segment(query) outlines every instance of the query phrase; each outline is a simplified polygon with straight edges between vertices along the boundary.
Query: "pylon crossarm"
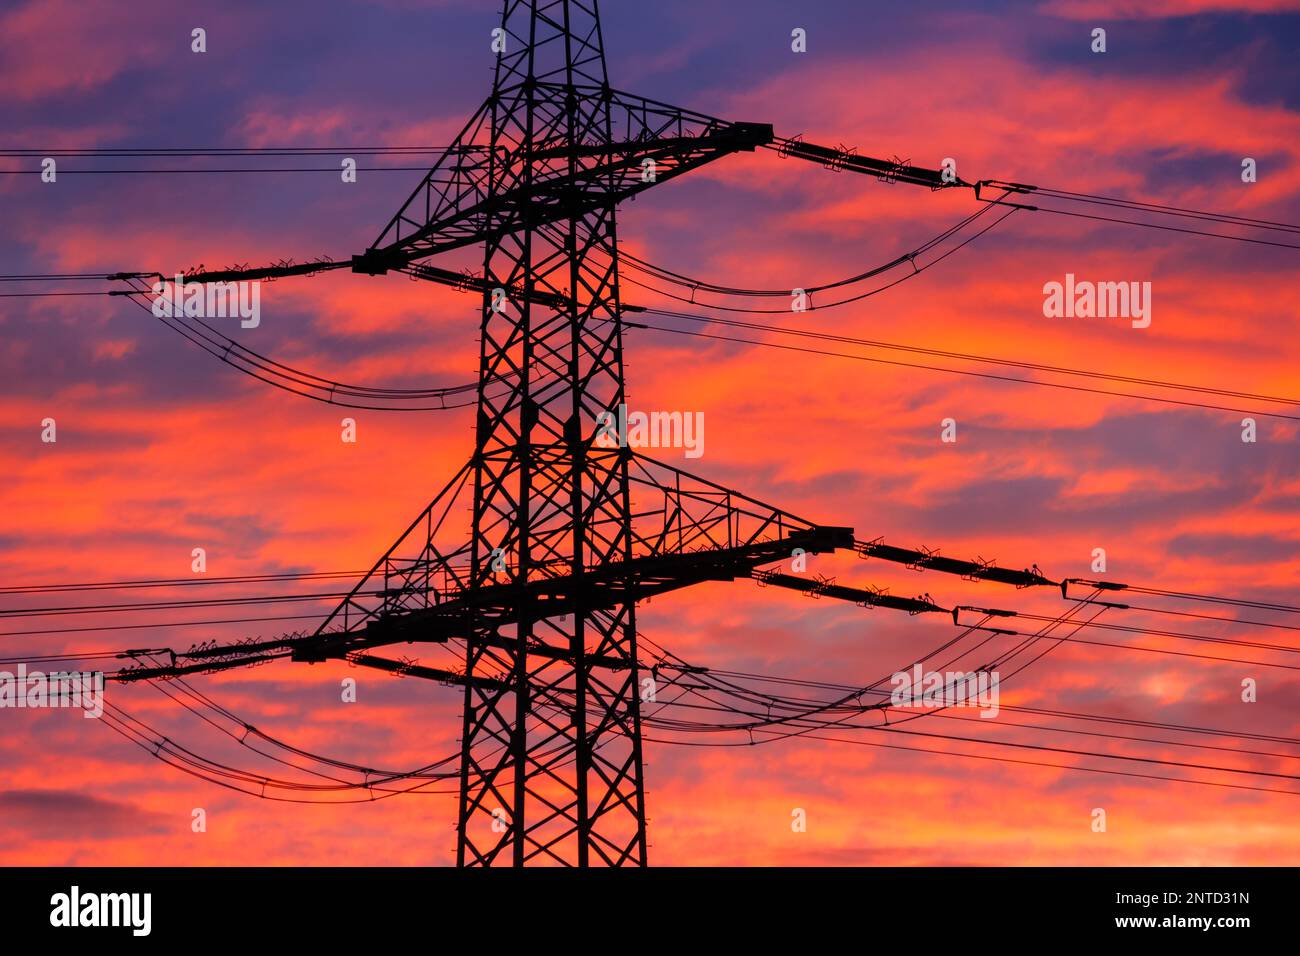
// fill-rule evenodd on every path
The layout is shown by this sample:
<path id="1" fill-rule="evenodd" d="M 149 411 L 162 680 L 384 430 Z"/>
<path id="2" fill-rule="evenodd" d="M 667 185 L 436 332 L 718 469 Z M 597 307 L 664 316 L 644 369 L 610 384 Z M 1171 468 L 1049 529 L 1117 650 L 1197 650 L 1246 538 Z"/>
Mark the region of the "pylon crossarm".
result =
<path id="1" fill-rule="evenodd" d="M 265 266 L 248 267 L 244 266 L 220 270 L 195 270 L 182 273 L 182 280 L 187 283 L 212 283 L 246 281 L 268 281 L 276 279 L 310 275 L 351 267 L 351 262 L 323 258 L 305 262 L 283 261 Z M 123 291 L 115 294 L 130 295 L 139 293 Z"/>
<path id="2" fill-rule="evenodd" d="M 258 665 L 289 658 L 294 648 L 309 639 L 304 633 L 296 632 L 270 639 L 250 638 L 226 644 L 204 642 L 191 646 L 188 650 L 179 652 L 168 649 L 160 649 L 141 656 L 138 652 L 127 652 L 137 662 L 106 675 L 106 679 L 121 682 L 133 682 L 145 680 L 162 680 L 204 673 L 212 673 L 242 667 Z M 153 659 L 165 654 L 170 658 L 166 664 L 155 663 Z M 148 658 L 148 663 L 138 663 L 140 656 Z"/>
<path id="3" fill-rule="evenodd" d="M 146 665 L 135 665 L 104 676 L 105 680 L 126 683 L 153 680 L 163 680 L 200 674 L 213 673 L 243 667 L 253 666 L 287 658 L 289 654 L 287 650 L 279 653 L 272 653 L 233 657 L 225 660 L 154 666 Z"/>
<path id="4" fill-rule="evenodd" d="M 485 295 L 490 294 L 492 290 L 482 276 L 440 268 L 424 263 L 412 263 L 398 270 L 408 276 L 449 286 L 462 291 Z M 568 300 L 563 297 L 533 289 L 527 289 L 517 284 L 504 289 L 508 301 L 518 303 L 528 303 L 558 310 L 565 308 Z"/>
<path id="5" fill-rule="evenodd" d="M 698 550 L 724 549 L 786 542 L 792 535 L 819 529 L 821 545 L 831 545 L 823 550 L 853 547 L 852 529 L 823 526 L 638 452 L 629 456 L 629 482 L 637 498 L 633 517 L 634 553 L 653 555 L 674 554 Z"/>
<path id="6" fill-rule="evenodd" d="M 516 639 L 501 636 L 495 631 L 512 623 L 529 623 L 602 609 L 612 609 L 708 581 L 729 581 L 749 576 L 757 566 L 788 558 L 795 547 L 809 553 L 825 553 L 845 546 L 852 536 L 852 529 L 815 527 L 794 529 L 782 537 L 730 547 L 645 555 L 623 562 L 608 562 L 586 569 L 580 577 L 569 575 L 540 576 L 524 583 L 483 584 L 448 596 L 431 606 L 390 613 L 346 632 L 336 631 L 318 641 L 296 645 L 294 660 L 321 660 L 344 657 L 361 649 L 404 643 L 442 643 L 467 636 L 472 629 L 487 629 L 475 639 L 484 645 L 519 651 Z M 572 661 L 572 650 L 533 641 L 527 645 L 527 654 Z M 625 657 L 584 654 L 588 666 L 627 670 L 629 663 Z"/>
<path id="7" fill-rule="evenodd" d="M 482 111 L 470 122 L 451 152 L 445 153 L 370 248 L 352 261 L 354 271 L 376 274 L 402 268 L 434 254 L 524 229 L 562 221 L 620 202 L 669 179 L 736 151 L 751 151 L 773 141 L 771 125 L 729 122 L 622 92 L 541 82 L 533 85 L 529 94 L 538 112 L 563 113 L 570 95 L 601 104 L 608 112 L 608 122 L 593 123 L 577 131 L 577 137 L 521 144 L 512 151 L 495 141 L 476 147 L 463 137 L 487 135 Z"/>
<path id="8" fill-rule="evenodd" d="M 774 586 L 799 591 L 813 597 L 828 597 L 853 603 L 868 608 L 879 607 L 905 611 L 910 614 L 928 613 L 955 613 L 952 609 L 944 608 L 925 596 L 913 598 L 892 595 L 878 588 L 843 585 L 828 579 L 807 578 L 766 570 L 755 570 L 751 576 L 762 586 Z"/>
<path id="9" fill-rule="evenodd" d="M 388 659 L 353 651 L 344 658 L 351 664 L 382 670 L 400 677 L 414 677 L 433 681 L 450 686 L 462 686 L 471 681 L 480 687 L 495 688 L 503 686 L 502 681 L 484 677 L 467 678 L 464 674 L 457 671 L 426 666 L 413 661 Z"/>
<path id="10" fill-rule="evenodd" d="M 398 211 L 386 225 L 370 248 L 372 250 L 400 245 L 407 237 L 425 227 L 428 222 L 444 217 L 450 210 L 483 200 L 485 180 L 482 174 L 484 160 L 490 158 L 490 146 L 481 142 L 484 138 L 483 130 L 490 117 L 490 99 L 479 106 L 448 149 L 444 151 Z"/>
<path id="11" fill-rule="evenodd" d="M 434 539 L 466 485 L 472 463 L 466 463 L 340 603 L 317 628 L 314 638 L 295 647 L 295 660 L 324 659 L 314 655 L 313 646 L 332 647 L 338 639 L 336 632 L 348 633 L 366 629 L 387 618 L 438 605 L 467 586 L 468 544 L 444 552 L 435 546 Z M 401 556 L 402 549 L 410 547 L 411 556 Z M 466 559 L 464 564 L 455 564 L 457 557 Z"/>
<path id="12" fill-rule="evenodd" d="M 958 187 L 975 189 L 978 197 L 978 186 L 964 181 L 950 173 L 911 165 L 909 160 L 898 159 L 886 160 L 858 154 L 856 150 L 844 147 L 828 147 L 806 142 L 800 137 L 791 138 L 777 137 L 767 147 L 775 150 L 783 157 L 791 157 L 816 163 L 832 170 L 846 170 L 869 175 L 888 183 L 900 182 L 908 184 L 926 186 L 933 190 Z"/>
<path id="13" fill-rule="evenodd" d="M 1040 586 L 1061 587 L 1061 582 L 1054 581 L 1045 576 L 1036 565 L 1024 570 L 997 567 L 993 561 L 980 559 L 974 561 L 950 558 L 940 555 L 937 550 L 903 548 L 885 544 L 881 537 L 870 541 L 853 543 L 854 550 L 864 559 L 876 559 L 902 564 L 915 570 L 931 570 L 960 576 L 969 580 L 986 580 L 998 583 L 1013 585 L 1017 588 Z"/>
<path id="14" fill-rule="evenodd" d="M 648 556 L 589 570 L 579 585 L 565 577 L 542 578 L 528 586 L 527 602 L 537 619 L 573 614 L 578 606 L 615 606 L 625 601 L 638 601 L 707 581 L 726 581 L 748 576 L 761 585 L 780 587 L 818 597 L 828 597 L 870 608 L 877 607 L 919 613 L 954 614 L 964 609 L 1005 617 L 1015 612 L 963 607 L 947 609 L 927 597 L 900 597 L 877 588 L 843 585 L 830 580 L 800 577 L 758 567 L 787 557 L 792 546 L 813 554 L 844 547 L 843 540 L 851 529 L 810 527 L 769 542 L 730 548 Z M 472 613 L 480 624 L 498 625 L 518 620 L 517 588 L 501 584 L 455 594 L 439 605 L 397 613 L 352 631 L 318 632 L 311 636 L 292 634 L 271 640 L 253 639 L 222 645 L 202 645 L 173 655 L 169 665 L 134 665 L 108 677 L 123 682 L 180 677 L 266 663 L 292 656 L 296 660 L 348 659 L 349 663 L 463 686 L 464 674 L 365 655 L 361 649 L 406 642 L 443 643 L 464 635 Z M 528 653 L 545 659 L 572 661 L 572 650 L 534 641 L 527 646 Z M 627 659 L 587 654 L 584 661 L 591 667 L 627 671 Z M 488 646 L 517 652 L 518 641 L 494 633 L 479 638 Z M 482 686 L 510 689 L 506 681 L 483 677 Z"/>

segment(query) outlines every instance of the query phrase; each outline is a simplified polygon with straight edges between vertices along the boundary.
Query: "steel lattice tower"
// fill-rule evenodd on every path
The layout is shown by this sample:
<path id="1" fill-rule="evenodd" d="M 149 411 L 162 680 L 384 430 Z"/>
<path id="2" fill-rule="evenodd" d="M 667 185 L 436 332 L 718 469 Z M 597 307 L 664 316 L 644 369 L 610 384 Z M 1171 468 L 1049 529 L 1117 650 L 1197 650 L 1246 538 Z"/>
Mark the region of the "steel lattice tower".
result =
<path id="1" fill-rule="evenodd" d="M 734 580 L 801 549 L 812 554 L 853 546 L 852 528 L 822 527 L 601 438 L 603 413 L 616 417 L 625 400 L 623 349 L 624 312 L 618 281 L 617 208 L 621 201 L 723 156 L 772 143 L 769 125 L 729 122 L 616 90 L 607 81 L 597 0 L 507 0 L 493 42 L 498 54 L 493 91 L 368 250 L 346 261 L 193 274 L 190 282 L 300 275 L 344 266 L 370 276 L 396 272 L 482 294 L 475 450 L 472 457 L 313 634 L 203 650 L 207 669 L 253 662 L 269 648 L 291 648 L 295 661 L 338 660 L 464 687 L 457 860 L 461 866 L 532 863 L 646 865 L 647 853 L 636 620 L 637 601 L 702 582 Z M 375 647 L 452 642 L 465 643 L 463 670 L 441 669 L 370 654 Z M 426 262 L 439 252 L 484 244 L 482 276 L 466 276 Z M 441 527 L 467 488 L 472 490 L 469 538 L 449 547 Z M 129 680 L 176 673 L 165 668 L 134 670 Z"/>
<path id="2" fill-rule="evenodd" d="M 597 146 L 613 142 L 613 124 L 597 9 L 572 0 L 548 4 L 507 3 L 502 25 L 506 51 L 498 61 L 490 112 L 491 152 L 535 157 L 514 165 L 490 163 L 488 195 L 544 194 L 559 214 L 554 222 L 537 222 L 522 209 L 516 230 L 491 234 L 485 242 L 482 347 L 473 485 L 473 585 L 487 583 L 493 554 L 506 556 L 517 621 L 508 647 L 486 641 L 477 627 L 467 638 L 466 676 L 481 672 L 486 658 L 512 677 L 509 688 L 465 684 L 458 864 L 488 863 L 507 847 L 516 866 L 541 853 L 586 866 L 594 855 L 609 863 L 646 863 L 646 839 L 636 660 L 635 601 L 626 597 L 601 608 L 584 597 L 585 571 L 627 562 L 632 557 L 628 462 L 619 450 L 592 447 L 597 414 L 625 403 L 616 242 L 617 170 Z M 525 586 L 529 579 L 566 576 L 577 597 L 570 615 L 545 617 Z M 491 288 L 524 290 L 517 309 L 493 306 Z M 569 650 L 559 657 L 533 657 L 525 649 L 536 641 Z M 558 694 L 572 706 L 546 711 L 533 703 Z M 592 668 L 589 654 L 625 666 Z M 495 841 L 485 812 L 509 838 Z M 536 301 L 538 293 L 556 300 L 552 306 Z"/>
<path id="3" fill-rule="evenodd" d="M 829 536 L 806 523 L 651 461 L 625 447 L 604 447 L 596 440 L 601 412 L 616 414 L 625 397 L 616 213 L 618 202 L 713 159 L 771 141 L 770 126 L 729 123 L 613 90 L 608 81 L 596 0 L 507 0 L 496 41 L 499 53 L 492 95 L 371 249 L 353 263 L 359 272 L 405 271 L 442 281 L 415 260 L 469 243 L 483 242 L 481 348 L 475 452 L 464 476 L 474 488 L 468 572 L 429 599 L 431 574 L 456 574 L 425 536 L 421 559 L 385 584 L 392 598 L 374 614 L 409 636 L 413 601 L 445 621 L 455 614 L 465 645 L 463 734 L 457 857 L 459 865 L 548 861 L 574 865 L 647 863 L 635 610 L 637 599 L 704 580 L 729 579 L 790 552 L 791 545 L 826 551 Z"/>

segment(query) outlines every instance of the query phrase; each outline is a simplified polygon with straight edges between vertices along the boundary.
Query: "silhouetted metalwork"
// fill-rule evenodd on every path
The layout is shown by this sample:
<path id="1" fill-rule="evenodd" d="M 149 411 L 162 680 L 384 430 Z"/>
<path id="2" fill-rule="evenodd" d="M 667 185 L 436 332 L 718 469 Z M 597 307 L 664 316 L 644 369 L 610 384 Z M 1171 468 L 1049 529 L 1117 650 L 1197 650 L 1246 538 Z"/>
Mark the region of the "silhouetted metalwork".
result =
<path id="1" fill-rule="evenodd" d="M 702 582 L 734 580 L 792 555 L 854 548 L 853 529 L 821 526 L 599 438 L 601 417 L 625 404 L 623 336 L 627 306 L 620 297 L 616 207 L 622 201 L 731 153 L 774 147 L 784 155 L 934 188 L 946 185 L 936 172 L 775 137 L 770 125 L 729 122 L 616 90 L 608 84 L 597 0 L 505 0 L 492 92 L 368 250 L 348 261 L 327 260 L 188 274 L 193 283 L 267 279 L 345 269 L 376 276 L 394 271 L 482 295 L 481 345 L 474 455 L 314 634 L 196 649 L 168 666 L 142 666 L 122 675 L 127 680 L 207 672 L 283 658 L 312 662 L 333 659 L 464 687 L 457 859 L 459 866 L 531 863 L 646 865 L 647 854 L 636 621 L 637 601 Z M 398 644 L 464 642 L 463 672 L 373 655 L 371 649 Z M 429 256 L 482 243 L 484 271 L 476 277 L 428 264 Z M 468 540 L 439 548 L 444 521 L 468 493 L 473 514 Z M 898 605 L 916 611 L 941 609 L 909 599 Z"/>

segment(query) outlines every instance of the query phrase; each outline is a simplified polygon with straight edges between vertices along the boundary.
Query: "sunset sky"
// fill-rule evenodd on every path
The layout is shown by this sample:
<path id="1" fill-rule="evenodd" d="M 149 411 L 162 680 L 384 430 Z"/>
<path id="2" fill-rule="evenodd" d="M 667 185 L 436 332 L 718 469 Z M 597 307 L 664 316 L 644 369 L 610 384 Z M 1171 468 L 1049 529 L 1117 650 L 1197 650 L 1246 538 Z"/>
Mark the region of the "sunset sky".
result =
<path id="1" fill-rule="evenodd" d="M 1061 0 L 927 4 L 757 0 L 606 0 L 601 9 L 611 83 L 619 89 L 823 144 L 933 168 L 952 156 L 961 178 L 1006 180 L 1294 224 L 1300 214 L 1300 0 Z M 1296 421 L 1258 415 L 1258 441 L 1242 442 L 1242 415 L 637 330 L 626 337 L 629 405 L 704 413 L 706 450 L 698 460 L 664 448 L 655 457 L 803 517 L 902 546 L 1162 589 L 1300 605 L 1300 458 Z M 190 577 L 192 548 L 206 549 L 209 576 L 368 570 L 472 452 L 472 409 L 407 413 L 343 410 L 273 389 L 218 362 L 122 297 L 0 297 L 0 587 Z M 650 858 L 655 865 L 1300 864 L 1300 780 L 1190 771 L 858 731 L 850 743 L 802 738 L 752 747 L 645 746 Z M 346 147 L 446 145 L 490 91 L 499 3 L 486 0 L 380 0 L 330 3 L 14 0 L 0 14 L 0 152 L 78 147 Z M 1022 212 L 910 281 L 841 309 L 745 318 L 861 338 L 1279 396 L 1300 395 L 1300 251 Z M 102 724 L 69 711 L 0 711 L 0 864 L 448 864 L 454 861 L 455 783 L 379 801 L 335 806 L 273 802 L 222 789 L 167 767 Z M 0 158 L 0 275 L 178 270 L 361 253 L 420 180 L 426 156 L 363 160 L 357 183 L 342 183 L 333 156 L 286 161 L 326 172 L 79 175 L 110 162 L 60 158 L 57 183 L 41 182 L 38 157 Z M 913 249 L 979 208 L 968 192 L 889 184 L 760 151 L 727 157 L 622 206 L 618 237 L 628 251 L 667 269 L 727 286 L 794 289 L 857 273 Z M 221 331 L 261 354 L 331 379 L 387 387 L 459 385 L 476 377 L 478 299 L 431 283 L 339 273 L 263 284 L 258 329 L 222 319 Z M 1290 666 L 1259 666 L 1081 643 L 1060 645 L 1002 688 L 1003 704 L 1288 737 L 1300 736 L 1300 686 L 1292 653 L 1097 630 L 1091 640 Z M 736 581 L 663 596 L 637 611 L 640 631 L 694 665 L 864 686 L 956 635 L 949 618 L 856 607 Z M 245 721 L 299 748 L 372 767 L 410 769 L 457 752 L 461 691 L 344 666 L 283 663 L 193 680 L 192 685 Z M 311 603 L 129 615 L 26 617 L 0 622 L 5 662 L 71 650 L 173 647 L 314 627 L 333 599 Z M 955 604 L 1060 614 L 1060 597 L 847 557 L 814 558 L 807 571 Z M 1295 774 L 1300 742 L 1196 738 L 1264 756 L 980 725 L 980 737 Z M 1069 274 L 1085 280 L 1151 282 L 1152 321 L 1044 318 L 1043 285 Z M 150 686 L 110 686 L 109 699 L 194 751 L 276 772 Z M 1300 644 L 1285 630 L 1117 611 L 1104 620 L 1283 646 Z M 961 753 L 1102 767 L 1295 791 L 1273 794 L 963 757 Z M 3 609 L 140 600 L 139 592 L 0 595 Z M 62 634 L 58 628 L 276 615 L 300 620 Z M 245 158 L 133 159 L 120 168 L 248 167 Z M 159 600 L 250 594 L 247 586 L 148 592 Z M 626 284 L 625 301 L 707 313 Z M 347 590 L 344 578 L 279 585 L 282 594 Z M 1 284 L 0 293 L 108 287 L 108 283 Z M 899 354 L 771 337 L 772 341 L 898 360 Z M 1242 399 L 1215 403 L 1300 415 L 1300 409 Z M 929 717 L 913 726 L 955 735 L 964 725 Z M 343 677 L 359 680 L 357 703 L 339 701 Z M 1169 604 L 1185 611 L 1233 617 L 1232 608 Z M 358 442 L 340 441 L 341 418 L 356 418 Z M 192 28 L 206 29 L 207 53 L 190 52 Z M 791 52 L 791 29 L 807 30 L 807 53 Z M 1258 182 L 1242 183 L 1242 158 L 1257 160 Z M 1093 28 L 1107 30 L 1107 52 L 1090 52 Z M 1258 681 L 1258 702 L 1241 702 L 1246 677 Z M 957 442 L 939 440 L 945 418 L 957 421 Z M 45 418 L 57 421 L 57 443 L 40 440 Z M 1107 551 L 1106 574 L 1091 570 L 1094 548 Z M 206 810 L 207 832 L 192 832 L 193 809 Z M 807 832 L 791 830 L 794 809 L 807 811 Z"/>

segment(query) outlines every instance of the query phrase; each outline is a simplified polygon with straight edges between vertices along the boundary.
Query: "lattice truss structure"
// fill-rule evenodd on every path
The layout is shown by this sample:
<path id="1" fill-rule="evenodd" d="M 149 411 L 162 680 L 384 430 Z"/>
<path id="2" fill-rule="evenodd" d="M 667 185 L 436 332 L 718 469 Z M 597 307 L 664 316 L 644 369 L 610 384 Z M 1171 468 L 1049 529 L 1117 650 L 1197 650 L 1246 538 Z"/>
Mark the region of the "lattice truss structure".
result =
<path id="1" fill-rule="evenodd" d="M 602 417 L 624 405 L 624 308 L 620 300 L 616 210 L 623 200 L 729 154 L 773 143 L 771 126 L 727 122 L 611 88 L 595 0 L 506 0 L 497 42 L 501 45 L 492 92 L 371 246 L 345 265 L 364 275 L 394 272 L 477 291 L 483 296 L 475 446 L 471 458 L 314 634 L 203 650 L 182 667 L 134 669 L 133 679 L 253 664 L 290 646 L 295 661 L 337 660 L 458 684 L 464 687 L 457 864 L 532 863 L 645 865 L 647 859 L 636 620 L 637 602 L 700 582 L 733 580 L 791 555 L 852 547 L 852 529 L 821 526 L 599 438 Z M 463 669 L 431 668 L 373 653 L 386 645 L 463 644 Z M 188 281 L 218 281 L 312 273 L 346 264 L 319 263 L 191 274 Z M 484 249 L 482 276 L 466 276 L 427 261 L 440 253 L 480 243 Z M 458 538 L 447 518 L 472 513 L 469 532 Z"/>

